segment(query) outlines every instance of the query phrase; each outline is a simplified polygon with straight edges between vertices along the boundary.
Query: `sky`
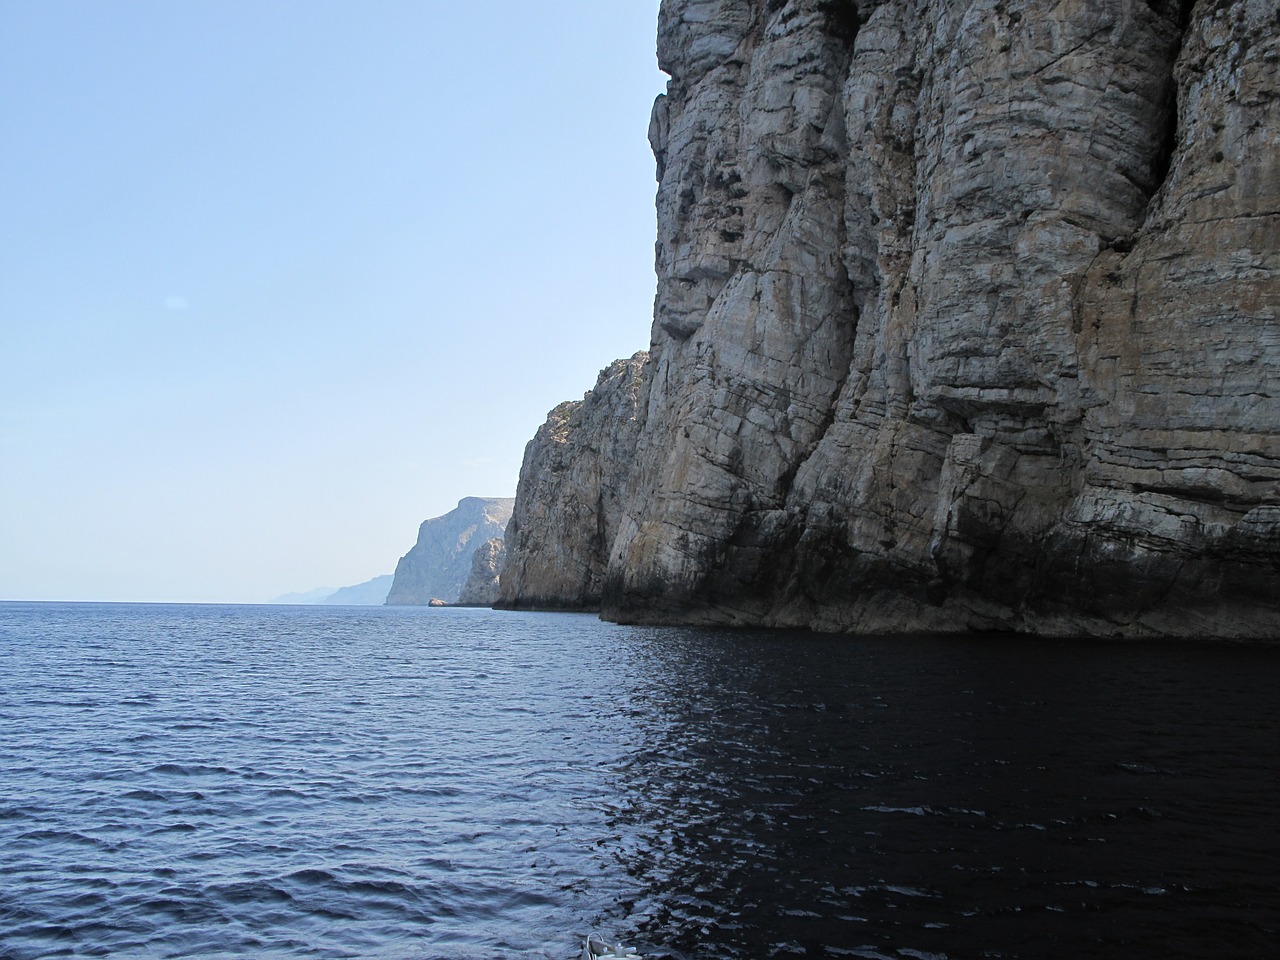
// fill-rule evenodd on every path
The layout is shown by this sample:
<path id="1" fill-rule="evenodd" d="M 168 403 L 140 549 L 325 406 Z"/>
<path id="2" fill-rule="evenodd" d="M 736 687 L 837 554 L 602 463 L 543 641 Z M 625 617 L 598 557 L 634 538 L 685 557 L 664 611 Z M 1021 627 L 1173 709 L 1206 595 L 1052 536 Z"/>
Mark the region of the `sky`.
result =
<path id="1" fill-rule="evenodd" d="M 609 361 L 647 347 L 653 299 L 654 163 L 646 138 L 650 105 L 665 83 L 653 56 L 657 0 L 135 0 L 0 0 L 0 600 L 264 602 L 286 592 L 350 585 L 393 570 L 423 520 L 448 512 L 463 496 L 513 496 L 524 446 L 556 403 L 582 396 Z"/>

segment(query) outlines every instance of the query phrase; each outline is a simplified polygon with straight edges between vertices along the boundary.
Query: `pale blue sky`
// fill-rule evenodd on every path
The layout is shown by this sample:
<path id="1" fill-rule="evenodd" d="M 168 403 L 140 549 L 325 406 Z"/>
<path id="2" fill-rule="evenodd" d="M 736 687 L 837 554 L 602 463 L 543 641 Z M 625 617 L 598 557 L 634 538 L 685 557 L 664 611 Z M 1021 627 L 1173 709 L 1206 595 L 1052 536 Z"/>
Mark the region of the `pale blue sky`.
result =
<path id="1" fill-rule="evenodd" d="M 99 0 L 0 0 L 0 599 L 262 601 L 287 591 L 351 584 L 392 570 L 424 519 L 449 511 L 460 497 L 513 495 L 523 446 L 555 403 L 582 395 L 608 361 L 646 347 L 653 296 L 654 164 L 645 139 L 650 105 L 664 84 L 653 57 L 657 0 Z"/>

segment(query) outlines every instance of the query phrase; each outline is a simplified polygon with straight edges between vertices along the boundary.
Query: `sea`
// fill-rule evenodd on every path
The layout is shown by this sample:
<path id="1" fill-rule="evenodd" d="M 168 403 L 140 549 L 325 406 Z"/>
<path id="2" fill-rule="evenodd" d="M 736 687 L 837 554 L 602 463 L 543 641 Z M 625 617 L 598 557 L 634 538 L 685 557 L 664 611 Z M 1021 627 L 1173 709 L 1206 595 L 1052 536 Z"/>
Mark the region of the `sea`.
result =
<path id="1" fill-rule="evenodd" d="M 910 638 L 622 626 L 581 615 L 428 608 L 10 603 L 0 604 L 0 958 L 548 958 L 576 960 L 588 932 L 632 946 L 646 958 L 916 958 L 1225 958 L 1280 957 L 1280 646 L 1033 639 L 1008 635 Z"/>

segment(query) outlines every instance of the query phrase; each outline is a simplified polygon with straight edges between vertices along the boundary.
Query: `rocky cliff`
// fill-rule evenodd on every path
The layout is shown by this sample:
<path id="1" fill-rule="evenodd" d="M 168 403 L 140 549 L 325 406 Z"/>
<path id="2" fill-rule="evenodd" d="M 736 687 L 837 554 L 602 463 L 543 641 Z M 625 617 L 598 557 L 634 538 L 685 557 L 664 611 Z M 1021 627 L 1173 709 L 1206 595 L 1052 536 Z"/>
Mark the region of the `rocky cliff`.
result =
<path id="1" fill-rule="evenodd" d="M 559 404 L 526 447 L 514 512 L 507 531 L 507 557 L 501 574 L 498 607 L 582 610 L 599 608 L 609 551 L 622 521 L 627 482 L 632 472 L 640 427 L 639 398 L 647 354 L 639 353 L 626 360 L 619 360 L 602 370 L 594 388 L 580 400 Z"/>
<path id="2" fill-rule="evenodd" d="M 424 605 L 435 599 L 451 602 L 456 600 L 471 571 L 474 552 L 489 540 L 502 537 L 514 505 L 515 499 L 468 497 L 460 500 L 456 508 L 445 515 L 427 520 L 421 524 L 415 546 L 398 562 L 385 603 L 389 605 Z"/>
<path id="3" fill-rule="evenodd" d="M 499 580 L 502 567 L 505 561 L 505 538 L 492 538 L 475 549 L 472 555 L 471 567 L 467 579 L 460 590 L 456 601 L 457 605 L 474 606 L 492 606 L 498 601 Z"/>
<path id="4" fill-rule="evenodd" d="M 501 587 L 507 604 L 599 603 L 612 619 L 810 626 L 859 631 L 1005 629 L 1053 634 L 1280 636 L 1280 22 L 1272 0 L 1083 0 L 1057 4 L 1012 0 L 663 0 L 658 31 L 659 63 L 671 77 L 649 130 L 658 167 L 657 293 L 650 356 L 641 376 L 603 381 L 579 408 L 558 408 L 527 450 L 515 516 L 572 504 L 571 520 L 526 525 Z"/>

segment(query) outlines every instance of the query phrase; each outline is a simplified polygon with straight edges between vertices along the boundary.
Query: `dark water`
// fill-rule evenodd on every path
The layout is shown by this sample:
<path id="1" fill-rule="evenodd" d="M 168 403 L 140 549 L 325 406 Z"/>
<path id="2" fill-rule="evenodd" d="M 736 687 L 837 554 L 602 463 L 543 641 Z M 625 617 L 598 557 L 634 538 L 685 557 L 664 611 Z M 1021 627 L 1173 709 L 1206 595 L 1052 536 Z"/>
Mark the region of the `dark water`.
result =
<path id="1" fill-rule="evenodd" d="M 575 935 L 595 928 L 627 939 L 652 957 L 1129 958 L 1280 957 L 1280 648 L 1019 641 L 1010 639 L 888 640 L 618 627 L 580 616 L 413 609 L 11 604 L 0 604 L 0 956 L 482 958 L 575 956 Z"/>

